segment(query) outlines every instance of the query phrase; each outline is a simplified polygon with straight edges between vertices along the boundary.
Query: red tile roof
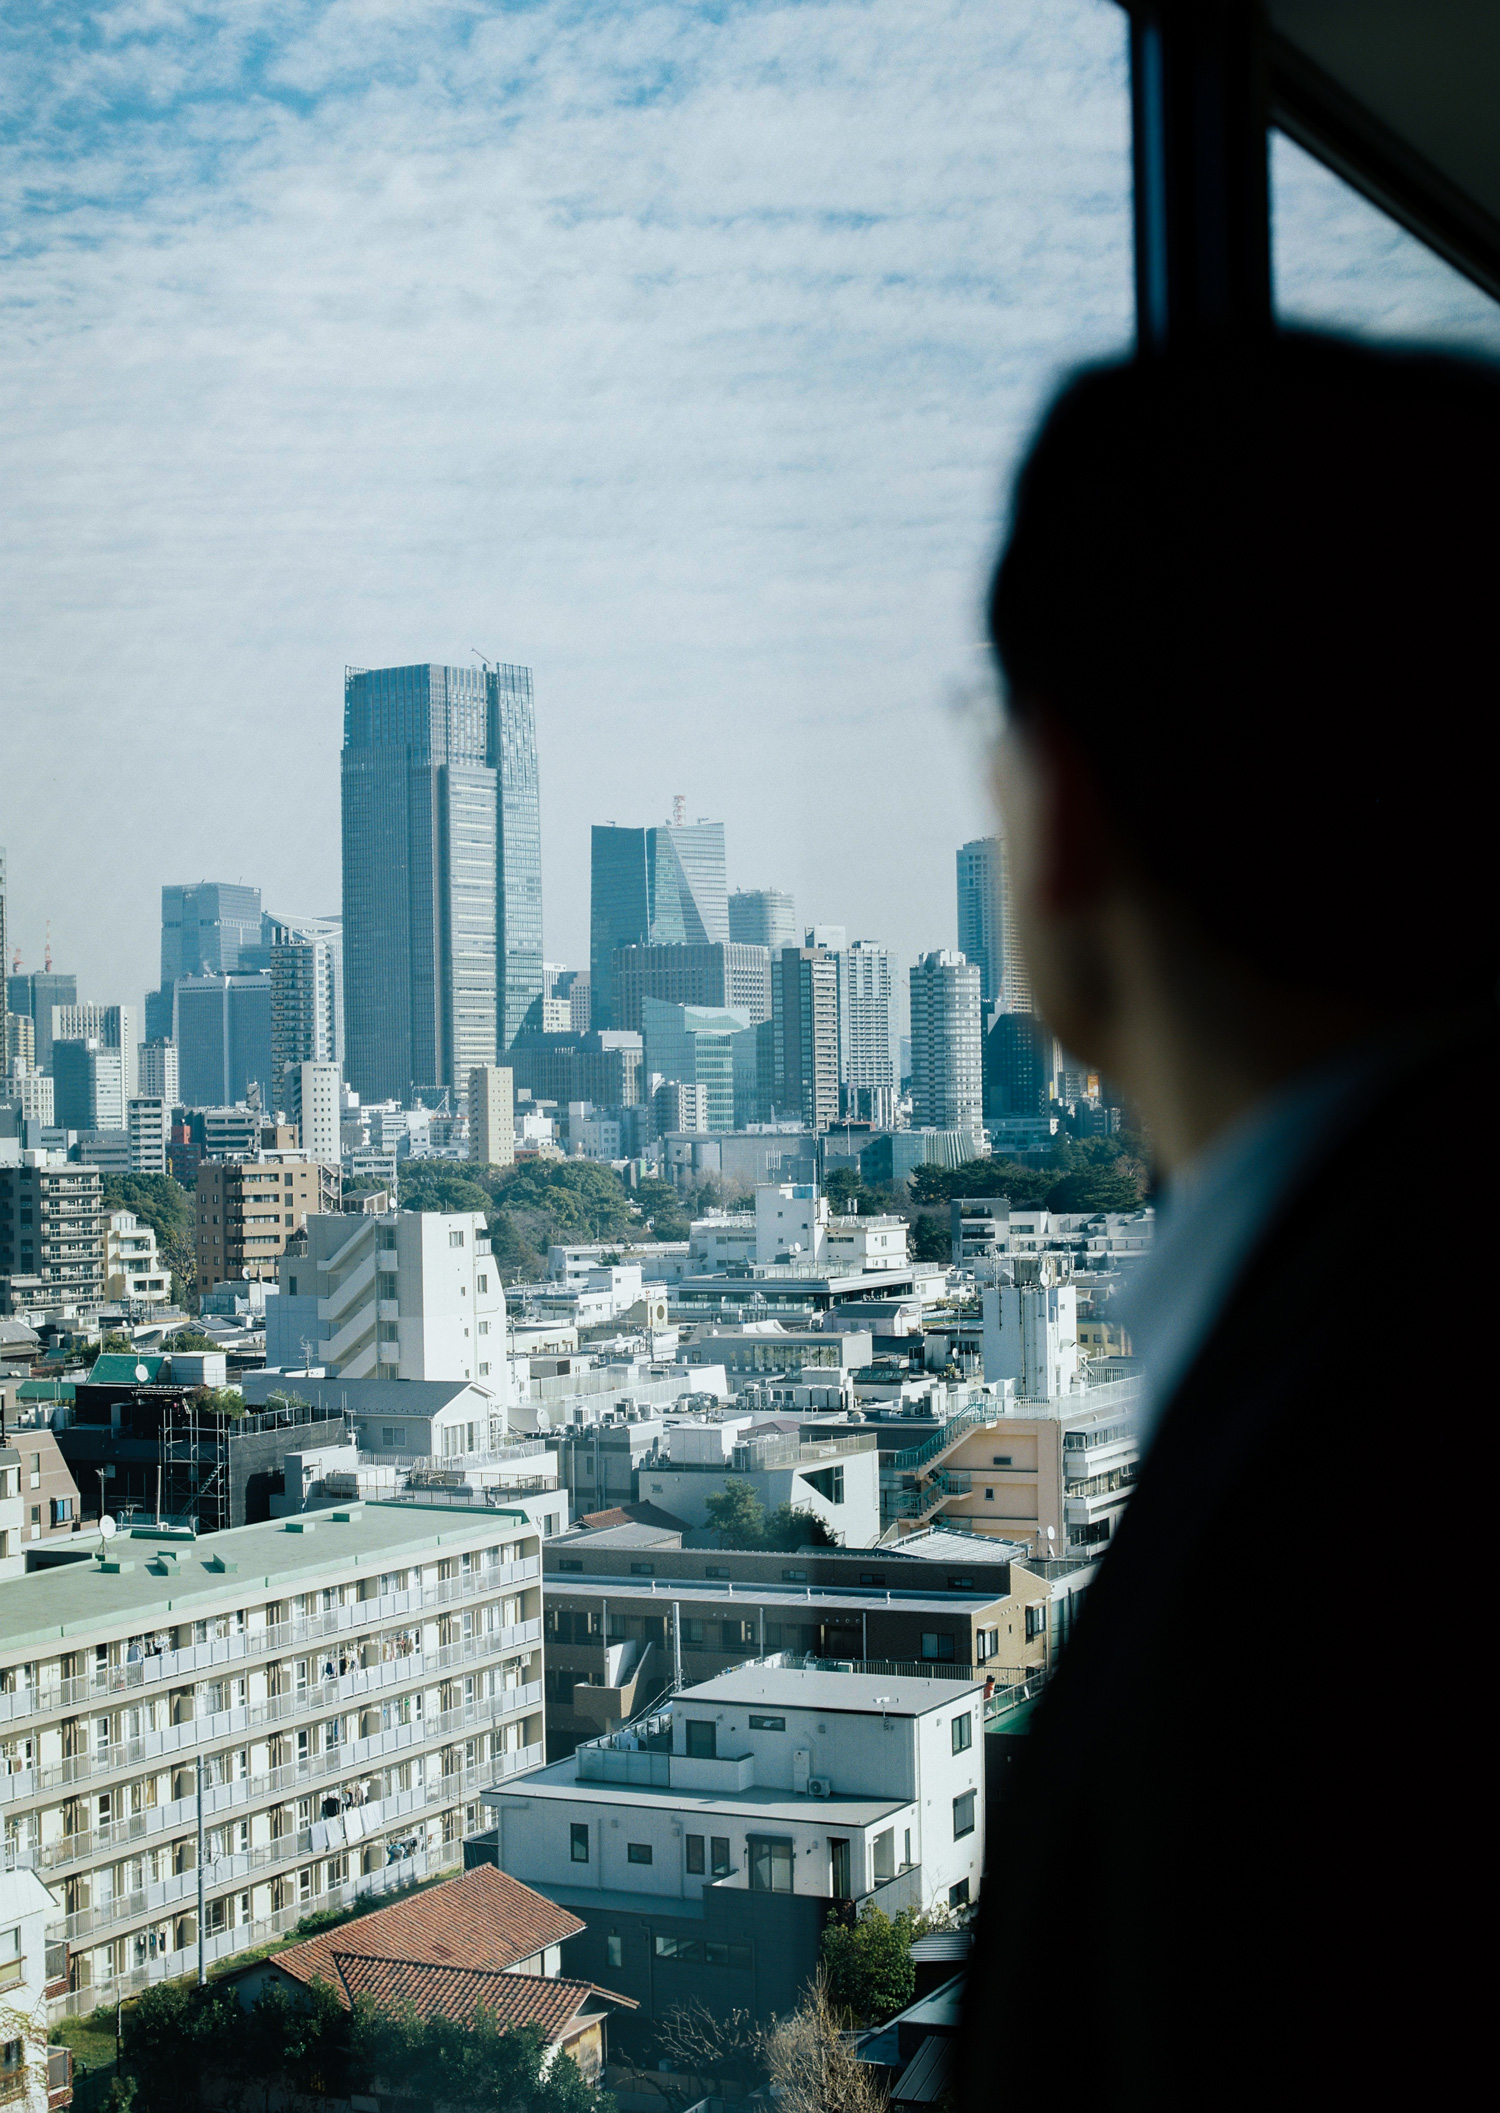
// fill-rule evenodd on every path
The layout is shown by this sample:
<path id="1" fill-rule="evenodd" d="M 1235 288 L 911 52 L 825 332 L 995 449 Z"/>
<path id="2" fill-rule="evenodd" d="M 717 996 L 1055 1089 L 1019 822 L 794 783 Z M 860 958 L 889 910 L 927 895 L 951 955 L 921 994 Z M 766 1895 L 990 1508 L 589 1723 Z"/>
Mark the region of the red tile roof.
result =
<path id="1" fill-rule="evenodd" d="M 481 2010 L 488 2011 L 503 2029 L 537 2024 L 548 2042 L 562 2038 L 593 1998 L 632 2010 L 636 2003 L 583 1982 L 531 1975 L 434 1967 L 425 1963 L 334 1954 L 340 1989 L 350 2006 L 362 1996 L 391 2011 L 409 2007 L 423 2018 L 439 2014 L 456 2023 L 469 2024 Z"/>
<path id="2" fill-rule="evenodd" d="M 634 1523 L 683 1532 L 690 1530 L 688 1522 L 647 1501 L 639 1501 L 615 1506 L 605 1510 L 581 1516 L 576 1523 L 592 1529 L 603 1529 Z"/>
<path id="3" fill-rule="evenodd" d="M 335 1955 L 483 1974 L 502 1973 L 585 1929 L 584 1921 L 491 1865 L 480 1865 L 455 1879 L 417 1893 L 274 1954 L 273 1964 L 305 1982 L 321 1979 L 338 1988 L 342 1970 L 335 1965 Z"/>

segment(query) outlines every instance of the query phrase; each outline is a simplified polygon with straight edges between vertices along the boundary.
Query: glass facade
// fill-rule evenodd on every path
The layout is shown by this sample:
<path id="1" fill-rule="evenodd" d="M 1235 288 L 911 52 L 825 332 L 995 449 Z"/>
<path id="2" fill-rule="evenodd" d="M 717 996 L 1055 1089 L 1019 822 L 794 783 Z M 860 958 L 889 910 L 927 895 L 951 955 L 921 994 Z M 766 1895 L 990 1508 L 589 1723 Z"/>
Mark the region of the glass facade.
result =
<path id="1" fill-rule="evenodd" d="M 620 1026 L 614 1002 L 613 959 L 616 950 L 628 947 L 728 942 L 729 929 L 724 830 L 721 822 L 666 824 L 642 829 L 595 825 L 591 842 L 591 1020 L 596 1031 Z"/>
<path id="2" fill-rule="evenodd" d="M 735 1128 L 737 1101 L 754 1092 L 757 1048 L 756 1024 L 747 1012 L 734 1008 L 671 1004 L 648 996 L 641 1001 L 646 1071 L 670 1082 L 703 1085 L 706 1091 L 708 1132 L 727 1132 Z"/>
<path id="3" fill-rule="evenodd" d="M 263 1107 L 273 1107 L 271 978 L 267 975 L 237 976 L 208 975 L 179 978 L 172 987 L 174 998 L 173 1040 L 178 1044 L 179 1088 L 185 1106 L 198 1108 L 232 1106 L 245 1099 L 252 1082 L 261 1086 Z"/>
<path id="4" fill-rule="evenodd" d="M 730 938 L 736 942 L 767 947 L 774 952 L 799 943 L 794 897 L 788 892 L 774 889 L 738 890 L 729 896 L 727 909 Z"/>
<path id="5" fill-rule="evenodd" d="M 462 1084 L 471 1070 L 510 1048 L 530 1013 L 540 1014 L 542 963 L 539 792 L 530 670 L 509 666 L 487 669 L 423 665 L 347 673 L 342 767 L 344 1020 L 347 1076 L 362 1098 L 407 1098 L 412 1091 Z"/>

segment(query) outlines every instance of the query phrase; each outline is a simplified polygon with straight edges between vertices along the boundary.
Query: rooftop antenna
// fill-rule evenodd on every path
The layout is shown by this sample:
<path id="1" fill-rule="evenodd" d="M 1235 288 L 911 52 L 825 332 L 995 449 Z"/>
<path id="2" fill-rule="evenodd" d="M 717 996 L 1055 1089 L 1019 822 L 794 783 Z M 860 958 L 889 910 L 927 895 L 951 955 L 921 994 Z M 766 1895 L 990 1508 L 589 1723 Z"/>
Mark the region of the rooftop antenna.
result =
<path id="1" fill-rule="evenodd" d="M 46 928 L 44 963 L 44 971 L 50 973 L 52 969 L 52 956 L 50 942 L 50 920 L 47 921 Z"/>
<path id="2" fill-rule="evenodd" d="M 673 826 L 683 826 L 685 822 L 685 812 L 686 806 L 685 795 L 679 793 L 673 796 Z"/>
<path id="3" fill-rule="evenodd" d="M 479 652 L 477 648 L 471 647 L 471 651 L 480 662 L 488 673 L 491 669 L 491 663 L 486 656 Z"/>

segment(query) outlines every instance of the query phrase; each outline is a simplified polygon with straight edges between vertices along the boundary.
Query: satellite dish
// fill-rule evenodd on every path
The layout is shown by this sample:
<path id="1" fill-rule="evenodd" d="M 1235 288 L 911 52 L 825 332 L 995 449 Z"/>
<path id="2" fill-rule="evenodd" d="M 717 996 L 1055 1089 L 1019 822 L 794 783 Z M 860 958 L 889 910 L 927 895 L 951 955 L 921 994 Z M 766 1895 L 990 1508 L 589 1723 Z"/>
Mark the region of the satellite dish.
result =
<path id="1" fill-rule="evenodd" d="M 134 1378 L 138 1384 L 147 1384 L 150 1377 L 149 1368 L 142 1362 L 137 1362 L 134 1369 Z"/>
<path id="2" fill-rule="evenodd" d="M 106 1514 L 101 1517 L 99 1523 L 99 1530 L 102 1538 L 107 1541 L 115 1536 L 118 1530 L 116 1520 L 111 1516 Z"/>
<path id="3" fill-rule="evenodd" d="M 1054 1540 L 1056 1536 L 1054 1527 L 1048 1526 L 1046 1530 L 1046 1536 L 1049 1541 Z"/>

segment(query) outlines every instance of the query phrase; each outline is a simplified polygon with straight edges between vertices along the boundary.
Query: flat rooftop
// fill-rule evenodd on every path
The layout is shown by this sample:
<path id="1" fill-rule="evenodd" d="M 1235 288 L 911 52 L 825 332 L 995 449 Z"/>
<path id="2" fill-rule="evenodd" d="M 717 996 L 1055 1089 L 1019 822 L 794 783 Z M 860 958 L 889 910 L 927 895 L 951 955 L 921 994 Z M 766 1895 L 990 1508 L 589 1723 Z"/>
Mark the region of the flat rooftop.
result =
<path id="1" fill-rule="evenodd" d="M 645 1787 L 634 1783 L 579 1781 L 573 1756 L 542 1769 L 513 1778 L 509 1783 L 481 1793 L 481 1801 L 494 1806 L 532 1797 L 679 1811 L 689 1803 L 697 1815 L 747 1816 L 763 1824 L 788 1825 L 831 1814 L 850 1827 L 867 1827 L 910 1807 L 912 1800 L 833 1795 L 815 1798 L 774 1788 L 751 1787 L 731 1792 Z M 948 1683 L 950 1695 L 958 1684 Z"/>
<path id="2" fill-rule="evenodd" d="M 494 1507 L 466 1515 L 453 1507 L 409 1502 L 361 1504 L 223 1531 L 193 1540 L 167 1533 L 119 1534 L 109 1543 L 110 1560 L 132 1568 L 104 1568 L 96 1562 L 66 1564 L 0 1582 L 0 1651 L 23 1659 L 57 1645 L 60 1638 L 130 1633 L 174 1616 L 174 1622 L 266 1592 L 280 1596 L 362 1569 L 373 1573 L 410 1566 L 438 1553 L 493 1543 L 518 1524 L 535 1533 L 525 1515 Z"/>
<path id="3" fill-rule="evenodd" d="M 697 1705 L 712 1703 L 753 1706 L 764 1702 L 780 1708 L 808 1709 L 825 1714 L 840 1713 L 916 1717 L 942 1707 L 950 1707 L 964 1694 L 983 1687 L 983 1679 L 967 1682 L 951 1679 L 853 1673 L 774 1666 L 753 1662 L 720 1674 L 680 1692 L 673 1702 Z"/>
<path id="4" fill-rule="evenodd" d="M 603 1601 L 627 1597 L 649 1599 L 655 1591 L 664 1600 L 687 1597 L 699 1602 L 723 1604 L 727 1608 L 774 1606 L 789 1609 L 830 1603 L 854 1611 L 886 1611 L 893 1607 L 916 1613 L 947 1614 L 982 1611 L 1000 1603 L 1005 1595 L 979 1589 L 952 1590 L 908 1588 L 844 1587 L 834 1585 L 736 1584 L 698 1578 L 591 1576 L 548 1570 L 544 1581 L 548 1598 L 579 1595 Z"/>

